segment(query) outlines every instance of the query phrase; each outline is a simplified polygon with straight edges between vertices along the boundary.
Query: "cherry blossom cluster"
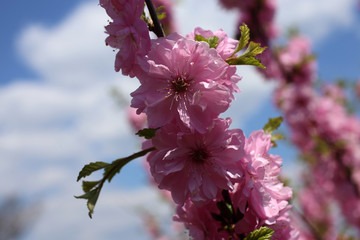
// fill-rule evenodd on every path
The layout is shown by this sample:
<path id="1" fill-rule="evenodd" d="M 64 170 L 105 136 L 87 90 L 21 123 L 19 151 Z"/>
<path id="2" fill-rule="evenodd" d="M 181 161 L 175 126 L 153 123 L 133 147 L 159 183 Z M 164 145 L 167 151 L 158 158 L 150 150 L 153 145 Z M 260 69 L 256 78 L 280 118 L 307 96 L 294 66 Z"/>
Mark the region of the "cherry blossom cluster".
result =
<path id="1" fill-rule="evenodd" d="M 291 140 L 299 149 L 307 165 L 307 171 L 304 175 L 305 181 L 304 188 L 299 194 L 299 202 L 302 208 L 301 218 L 307 227 L 301 231 L 301 237 L 305 239 L 335 239 L 336 234 L 340 234 L 339 229 L 335 228 L 336 221 L 331 211 L 334 207 L 334 202 L 336 202 L 346 222 L 360 230 L 360 179 L 359 175 L 360 157 L 360 121 L 355 115 L 348 112 L 345 105 L 346 97 L 342 89 L 336 85 L 323 85 L 320 91 L 315 90 L 316 64 L 309 40 L 300 36 L 291 37 L 287 46 L 279 48 L 271 47 L 271 40 L 275 35 L 273 20 L 275 8 L 274 1 L 270 0 L 254 1 L 241 1 L 223 0 L 219 1 L 227 8 L 234 8 L 239 9 L 243 20 L 253 29 L 257 29 L 253 36 L 260 42 L 264 42 L 270 47 L 268 52 L 262 56 L 262 60 L 268 68 L 262 72 L 266 78 L 275 79 L 278 85 L 274 95 L 274 103 L 282 112 L 289 127 Z"/>
<path id="2" fill-rule="evenodd" d="M 289 212 L 291 205 L 287 202 L 292 196 L 292 190 L 284 185 L 279 179 L 282 160 L 279 156 L 268 153 L 272 146 L 271 135 L 261 130 L 253 132 L 247 139 L 242 130 L 230 128 L 231 118 L 222 119 L 218 116 L 227 110 L 234 99 L 234 94 L 240 91 L 236 84 L 242 79 L 236 72 L 236 66 L 228 64 L 227 59 L 234 56 L 239 41 L 229 38 L 223 30 L 214 32 L 198 28 L 184 37 L 174 32 L 166 36 L 156 30 L 158 19 L 152 15 L 150 19 L 144 12 L 144 0 L 100 0 L 100 4 L 113 20 L 105 28 L 108 35 L 106 43 L 117 50 L 115 65 L 115 70 L 139 80 L 140 85 L 132 94 L 131 107 L 135 108 L 137 114 L 145 114 L 148 128 L 155 131 L 154 136 L 143 143 L 144 149 L 155 148 L 147 156 L 152 178 L 159 188 L 169 191 L 177 207 L 176 221 L 183 222 L 189 231 L 190 236 L 196 239 L 242 239 L 254 230 L 266 225 L 274 230 L 273 239 L 297 239 L 299 233 L 291 226 Z M 171 16 L 168 1 L 155 1 L 156 5 L 165 5 L 166 16 Z M 174 28 L 171 22 L 166 22 L 166 17 L 161 21 L 169 27 L 166 32 Z M 146 0 L 150 14 L 154 13 L 151 1 Z M 150 39 L 149 30 L 154 31 L 158 38 Z"/>

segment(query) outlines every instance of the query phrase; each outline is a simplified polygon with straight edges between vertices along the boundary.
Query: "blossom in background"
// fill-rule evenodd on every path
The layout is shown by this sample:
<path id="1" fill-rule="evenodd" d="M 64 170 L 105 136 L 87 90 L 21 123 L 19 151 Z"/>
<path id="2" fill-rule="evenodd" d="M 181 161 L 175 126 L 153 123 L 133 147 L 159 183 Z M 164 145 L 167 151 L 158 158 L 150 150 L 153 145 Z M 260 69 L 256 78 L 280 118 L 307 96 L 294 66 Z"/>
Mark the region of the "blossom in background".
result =
<path id="1" fill-rule="evenodd" d="M 244 155 L 244 144 L 245 138 L 243 132 L 239 129 L 229 130 L 230 119 L 216 119 L 212 127 L 210 127 L 206 133 L 192 132 L 181 129 L 176 124 L 168 124 L 157 131 L 155 136 L 152 140 L 153 145 L 157 150 L 150 153 L 148 159 L 152 176 L 160 189 L 165 189 L 171 191 L 174 202 L 180 205 L 184 204 L 185 200 L 189 198 L 195 203 L 204 203 L 216 198 L 219 193 L 223 189 L 233 189 L 232 178 L 241 176 L 242 172 L 235 167 L 235 163 Z"/>
<path id="2" fill-rule="evenodd" d="M 277 56 L 282 72 L 282 76 L 280 79 L 284 81 L 299 84 L 306 84 L 311 83 L 314 79 L 316 67 L 316 63 L 313 58 L 311 50 L 311 45 L 309 39 L 301 36 L 295 36 L 290 39 L 288 44 L 285 49 L 280 50 Z"/>
<path id="3" fill-rule="evenodd" d="M 151 50 L 148 55 L 149 68 L 146 73 L 138 77 L 141 83 L 140 87 L 136 91 L 130 94 L 133 98 L 131 102 L 131 107 L 138 108 L 137 113 L 145 112 L 147 115 L 149 127 L 154 128 L 160 127 L 174 121 L 191 129 L 204 133 L 218 115 L 228 109 L 232 100 L 233 85 L 241 79 L 224 60 L 220 57 L 215 49 L 211 49 L 207 43 L 191 40 L 174 33 L 165 38 L 160 38 L 153 41 Z"/>
<path id="4" fill-rule="evenodd" d="M 136 109 L 129 107 L 127 109 L 127 116 L 128 120 L 132 127 L 135 131 L 138 131 L 144 128 L 146 124 L 146 115 L 143 113 L 139 114 L 136 114 Z"/>

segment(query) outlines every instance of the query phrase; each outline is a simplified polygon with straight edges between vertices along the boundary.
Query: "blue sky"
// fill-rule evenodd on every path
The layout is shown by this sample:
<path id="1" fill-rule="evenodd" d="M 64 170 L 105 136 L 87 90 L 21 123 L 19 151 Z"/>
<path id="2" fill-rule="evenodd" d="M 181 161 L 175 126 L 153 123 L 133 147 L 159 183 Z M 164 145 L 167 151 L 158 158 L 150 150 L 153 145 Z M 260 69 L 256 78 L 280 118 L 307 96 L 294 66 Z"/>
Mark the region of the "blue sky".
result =
<path id="1" fill-rule="evenodd" d="M 45 0 L 21 1 L 0 1 L 0 26 L 3 31 L 0 38 L 0 152 L 2 159 L 0 170 L 1 181 L 6 182 L 0 189 L 0 197 L 15 193 L 29 202 L 41 201 L 41 213 L 31 229 L 22 239 L 119 239 L 147 239 L 145 232 L 141 227 L 139 207 L 155 210 L 162 219 L 170 215 L 170 209 L 158 200 L 158 196 L 146 183 L 146 176 L 142 170 L 142 161 L 138 160 L 126 166 L 120 175 L 104 188 L 95 211 L 94 219 L 88 219 L 85 201 L 73 199 L 74 195 L 81 194 L 81 186 L 76 181 L 77 174 L 83 165 L 91 161 L 107 161 L 130 154 L 139 149 L 138 139 L 134 136 L 125 118 L 125 109 L 115 103 L 109 92 L 114 86 L 126 96 L 137 87 L 136 79 L 128 79 L 113 71 L 114 52 L 105 46 L 103 28 L 108 19 L 96 1 L 86 0 L 49 1 Z M 328 82 L 342 76 L 354 80 L 360 77 L 360 10 L 356 8 L 356 0 L 305 0 L 301 1 L 279 0 L 280 7 L 277 19 L 281 31 L 295 25 L 312 40 L 319 60 L 319 76 Z M 279 115 L 272 107 L 270 95 L 274 85 L 264 82 L 260 75 L 250 67 L 242 67 L 237 71 L 244 77 L 238 86 L 243 90 L 226 115 L 233 118 L 233 127 L 242 127 L 246 134 L 261 127 L 267 118 Z M 223 28 L 230 36 L 234 29 L 235 14 L 217 10 L 216 1 L 202 0 L 195 1 L 179 0 L 177 6 L 180 33 L 185 34 L 197 26 L 213 30 Z M 293 162 L 294 152 L 285 144 L 276 150 L 284 159 L 284 167 L 292 174 L 295 170 Z M 200 11 L 203 3 L 207 3 L 206 10 Z"/>

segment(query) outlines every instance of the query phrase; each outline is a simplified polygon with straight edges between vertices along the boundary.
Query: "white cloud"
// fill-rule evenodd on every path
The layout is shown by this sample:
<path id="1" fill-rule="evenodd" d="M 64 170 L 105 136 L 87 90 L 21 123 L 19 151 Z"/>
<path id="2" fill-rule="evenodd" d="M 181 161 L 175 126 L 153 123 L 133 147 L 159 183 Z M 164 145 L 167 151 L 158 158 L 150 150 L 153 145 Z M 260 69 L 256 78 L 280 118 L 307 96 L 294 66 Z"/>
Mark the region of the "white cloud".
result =
<path id="1" fill-rule="evenodd" d="M 356 6 L 356 0 L 304 0 L 295 2 L 291 0 L 279 0 L 279 5 L 277 17 L 277 23 L 283 32 L 287 30 L 290 27 L 299 27 L 300 31 L 310 37 L 314 41 L 318 42 L 322 40 L 334 31 L 340 27 L 351 27 L 355 16 L 354 9 Z"/>

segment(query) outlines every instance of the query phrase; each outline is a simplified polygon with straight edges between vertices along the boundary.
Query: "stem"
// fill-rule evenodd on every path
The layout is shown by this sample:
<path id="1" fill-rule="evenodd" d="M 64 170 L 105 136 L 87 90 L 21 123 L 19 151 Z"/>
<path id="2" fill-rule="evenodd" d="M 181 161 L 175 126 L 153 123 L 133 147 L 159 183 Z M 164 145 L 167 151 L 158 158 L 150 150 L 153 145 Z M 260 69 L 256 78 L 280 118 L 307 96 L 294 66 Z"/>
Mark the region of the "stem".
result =
<path id="1" fill-rule="evenodd" d="M 150 14 L 152 20 L 154 25 L 154 30 L 153 30 L 156 35 L 160 38 L 161 37 L 165 37 L 165 35 L 160 23 L 159 19 L 158 19 L 156 11 L 153 4 L 151 0 L 145 0 L 146 4 Z"/>

